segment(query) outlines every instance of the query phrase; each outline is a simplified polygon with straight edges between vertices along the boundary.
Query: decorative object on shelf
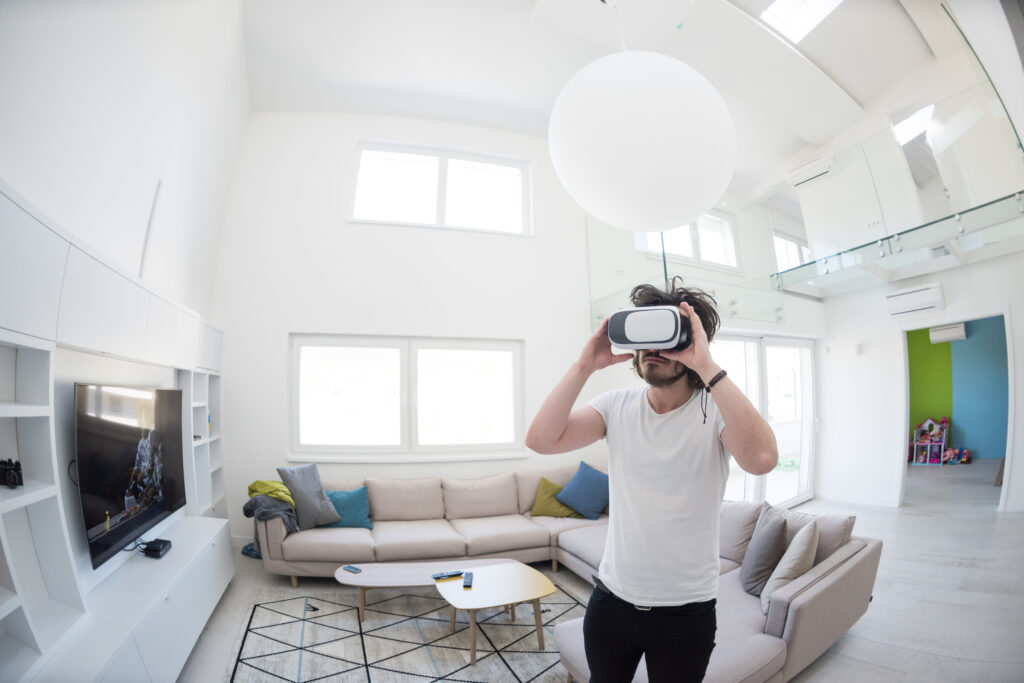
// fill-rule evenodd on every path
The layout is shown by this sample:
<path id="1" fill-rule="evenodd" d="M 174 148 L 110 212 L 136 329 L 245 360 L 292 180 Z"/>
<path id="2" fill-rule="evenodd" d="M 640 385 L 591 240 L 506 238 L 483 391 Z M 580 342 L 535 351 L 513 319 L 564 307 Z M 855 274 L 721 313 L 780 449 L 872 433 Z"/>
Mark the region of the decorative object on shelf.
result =
<path id="1" fill-rule="evenodd" d="M 12 489 L 24 485 L 23 475 L 20 461 L 15 461 L 10 458 L 5 460 L 0 460 L 0 481 Z"/>
<path id="2" fill-rule="evenodd" d="M 637 232 L 666 231 L 686 225 L 711 208 L 723 196 L 735 169 L 737 142 L 730 112 L 715 87 L 692 66 L 662 53 L 626 50 L 623 39 L 623 51 L 597 59 L 572 76 L 562 89 L 553 106 L 548 129 L 549 149 L 556 175 L 572 198 L 588 213 L 609 225 Z"/>

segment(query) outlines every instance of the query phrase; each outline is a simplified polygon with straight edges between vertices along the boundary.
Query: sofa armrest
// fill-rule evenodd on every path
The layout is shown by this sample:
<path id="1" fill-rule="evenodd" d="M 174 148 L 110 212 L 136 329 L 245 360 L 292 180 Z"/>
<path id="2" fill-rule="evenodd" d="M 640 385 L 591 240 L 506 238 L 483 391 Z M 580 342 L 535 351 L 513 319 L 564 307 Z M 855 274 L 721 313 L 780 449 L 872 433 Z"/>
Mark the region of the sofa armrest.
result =
<path id="1" fill-rule="evenodd" d="M 784 675 L 787 680 L 797 674 L 839 639 L 867 610 L 878 569 L 882 546 L 881 540 L 855 537 L 801 577 L 775 592 L 770 600 L 764 633 L 786 639 L 788 652 Z"/>
<path id="2" fill-rule="evenodd" d="M 263 558 L 273 560 L 284 560 L 282 543 L 287 533 L 284 522 L 279 516 L 268 520 L 255 522 L 257 538 L 259 548 Z"/>

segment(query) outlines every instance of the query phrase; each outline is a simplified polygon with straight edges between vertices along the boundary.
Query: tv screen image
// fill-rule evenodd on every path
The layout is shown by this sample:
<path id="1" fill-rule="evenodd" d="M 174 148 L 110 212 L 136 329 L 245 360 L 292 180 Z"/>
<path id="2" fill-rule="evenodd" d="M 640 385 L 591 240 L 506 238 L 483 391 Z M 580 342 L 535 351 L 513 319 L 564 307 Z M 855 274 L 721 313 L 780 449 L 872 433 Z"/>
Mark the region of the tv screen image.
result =
<path id="1" fill-rule="evenodd" d="M 182 391 L 177 389 L 161 389 L 85 384 L 75 384 L 75 431 L 78 478 L 84 523 L 93 568 L 98 567 L 139 538 L 142 534 L 185 504 L 182 434 Z"/>

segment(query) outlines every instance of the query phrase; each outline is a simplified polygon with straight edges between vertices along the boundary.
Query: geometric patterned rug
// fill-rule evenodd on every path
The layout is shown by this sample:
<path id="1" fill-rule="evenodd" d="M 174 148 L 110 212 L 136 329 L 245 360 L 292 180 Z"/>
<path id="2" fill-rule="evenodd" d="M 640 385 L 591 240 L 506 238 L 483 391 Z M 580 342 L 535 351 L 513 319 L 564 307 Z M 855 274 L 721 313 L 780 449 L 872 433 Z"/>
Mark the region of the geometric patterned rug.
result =
<path id="1" fill-rule="evenodd" d="M 515 623 L 501 608 L 477 611 L 477 663 L 470 666 L 468 612 L 457 611 L 456 631 L 451 634 L 449 604 L 431 587 L 368 590 L 365 622 L 359 622 L 356 592 L 271 599 L 254 604 L 230 680 L 239 683 L 279 681 L 337 683 L 403 683 L 408 681 L 509 682 L 564 682 L 566 676 L 553 643 L 553 629 L 558 623 L 583 616 L 586 607 L 556 584 L 556 593 L 541 599 L 542 621 L 545 627 L 545 649 L 539 651 L 532 604 L 518 605 Z"/>

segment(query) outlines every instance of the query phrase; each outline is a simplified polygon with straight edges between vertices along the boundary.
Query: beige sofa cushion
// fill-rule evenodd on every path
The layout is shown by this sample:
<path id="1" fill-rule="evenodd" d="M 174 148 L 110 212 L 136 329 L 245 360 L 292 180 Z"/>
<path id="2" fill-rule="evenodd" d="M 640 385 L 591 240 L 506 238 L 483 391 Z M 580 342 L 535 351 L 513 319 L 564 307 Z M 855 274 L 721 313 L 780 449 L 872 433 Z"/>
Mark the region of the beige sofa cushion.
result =
<path id="1" fill-rule="evenodd" d="M 719 556 L 737 563 L 742 563 L 745 554 L 753 533 L 761 508 L 758 503 L 728 501 L 722 501 L 720 513 L 720 521 Z"/>
<path id="2" fill-rule="evenodd" d="M 398 479 L 368 478 L 366 482 L 369 494 L 371 516 L 374 522 L 383 521 L 424 520 L 439 520 L 444 518 L 444 501 L 440 478 L 429 477 L 409 480 Z"/>
<path id="3" fill-rule="evenodd" d="M 559 537 L 561 533 L 573 529 L 591 526 L 599 526 L 606 527 L 608 520 L 608 515 L 602 515 L 596 520 L 590 520 L 580 517 L 565 517 L 533 516 L 527 513 L 526 518 L 533 523 L 544 527 L 550 535 L 551 539 L 551 545 L 557 546 Z M 602 539 L 602 548 L 604 542 Z"/>
<path id="4" fill-rule="evenodd" d="M 597 568 L 600 564 L 605 546 L 608 528 L 606 524 L 594 526 L 578 528 L 562 532 L 559 537 L 559 546 L 564 550 L 579 558 L 592 567 Z M 584 577 L 589 581 L 591 577 Z"/>
<path id="5" fill-rule="evenodd" d="M 282 541 L 282 553 L 285 560 L 295 562 L 326 562 L 349 563 L 374 561 L 374 542 L 370 530 L 362 528 L 312 528 L 299 533 L 288 534 Z"/>
<path id="6" fill-rule="evenodd" d="M 464 518 L 451 520 L 450 524 L 466 541 L 467 555 L 474 556 L 526 548 L 549 547 L 550 537 L 546 529 L 517 514 L 477 518 Z"/>
<path id="7" fill-rule="evenodd" d="M 578 463 L 559 468 L 515 473 L 516 484 L 518 491 L 518 512 L 523 513 L 529 513 L 534 506 L 537 490 L 542 477 L 553 483 L 563 486 L 568 483 L 579 467 Z"/>
<path id="8" fill-rule="evenodd" d="M 376 548 L 376 560 L 381 562 L 415 560 L 466 556 L 466 543 L 462 536 L 446 521 L 442 519 L 427 520 L 393 521 L 375 522 L 371 532 Z"/>
<path id="9" fill-rule="evenodd" d="M 492 476 L 474 479 L 443 479 L 442 483 L 445 518 L 450 519 L 475 518 L 515 514 L 517 510 L 517 491 L 515 477 L 511 472 Z"/>
<path id="10" fill-rule="evenodd" d="M 828 557 L 836 550 L 850 541 L 856 518 L 852 515 L 814 515 L 788 510 L 783 512 L 787 522 L 786 535 L 787 545 L 804 526 L 812 521 L 817 521 L 819 538 L 814 563 L 817 564 Z"/>

